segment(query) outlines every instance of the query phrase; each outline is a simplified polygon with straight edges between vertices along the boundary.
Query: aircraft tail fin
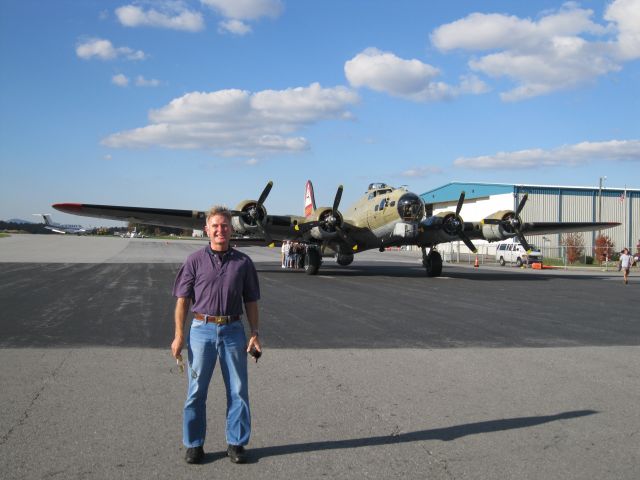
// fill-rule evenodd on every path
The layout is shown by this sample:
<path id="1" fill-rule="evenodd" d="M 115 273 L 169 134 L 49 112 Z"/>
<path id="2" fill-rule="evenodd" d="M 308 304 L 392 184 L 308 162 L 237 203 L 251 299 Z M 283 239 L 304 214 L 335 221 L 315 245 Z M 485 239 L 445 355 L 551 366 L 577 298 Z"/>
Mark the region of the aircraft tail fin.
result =
<path id="1" fill-rule="evenodd" d="M 311 180 L 308 180 L 305 187 L 305 194 L 304 213 L 305 217 L 309 217 L 316 208 L 316 205 L 314 195 L 313 186 Z"/>
<path id="2" fill-rule="evenodd" d="M 32 214 L 35 216 L 40 216 L 43 218 L 45 225 L 51 226 L 54 223 L 51 221 L 51 217 L 50 214 Z"/>

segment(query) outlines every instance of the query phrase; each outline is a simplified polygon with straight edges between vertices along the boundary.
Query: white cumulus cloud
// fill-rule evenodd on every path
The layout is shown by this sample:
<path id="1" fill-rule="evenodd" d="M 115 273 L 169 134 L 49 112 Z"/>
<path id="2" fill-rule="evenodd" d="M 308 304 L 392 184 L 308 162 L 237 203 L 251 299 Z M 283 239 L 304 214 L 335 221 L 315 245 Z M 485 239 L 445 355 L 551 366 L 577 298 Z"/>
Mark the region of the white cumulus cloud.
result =
<path id="1" fill-rule="evenodd" d="M 640 0 L 617 0 L 609 5 L 605 13 L 605 19 L 617 25 L 618 33 L 617 41 L 615 44 L 616 52 L 621 60 L 632 60 L 640 58 Z"/>
<path id="2" fill-rule="evenodd" d="M 117 74 L 112 77 L 112 83 L 120 87 L 124 87 L 128 86 L 129 82 L 129 78 L 127 77 L 123 74 Z"/>
<path id="3" fill-rule="evenodd" d="M 417 59 L 403 59 L 390 52 L 384 52 L 374 48 L 368 48 L 345 63 L 344 70 L 349 83 L 355 87 L 366 87 L 373 90 L 416 101 L 433 101 L 450 99 L 461 93 L 482 93 L 487 90 L 486 85 L 475 76 L 467 76 L 462 79 L 460 86 L 454 86 L 435 80 L 440 74 L 440 70 Z"/>
<path id="4" fill-rule="evenodd" d="M 187 31 L 194 32 L 200 31 L 204 29 L 204 21 L 201 13 L 188 10 L 181 2 L 158 2 L 155 4 L 160 10 L 153 8 L 147 10 L 135 5 L 127 5 L 120 7 L 115 10 L 116 15 L 119 21 L 123 26 L 130 27 L 136 27 L 145 26 Z"/>
<path id="5" fill-rule="evenodd" d="M 256 20 L 262 17 L 267 17 L 276 18 L 283 12 L 283 3 L 279 0 L 201 0 L 202 4 L 206 5 L 216 10 L 224 17 L 233 19 L 250 20 Z"/>
<path id="6" fill-rule="evenodd" d="M 416 167 L 406 170 L 401 173 L 401 176 L 405 177 L 416 178 L 423 178 L 431 175 L 435 175 L 443 173 L 443 169 L 437 166 L 427 165 L 423 166 Z"/>
<path id="7" fill-rule="evenodd" d="M 469 67 L 474 71 L 494 78 L 503 77 L 511 79 L 515 84 L 514 88 L 500 95 L 504 101 L 516 101 L 556 91 L 570 89 L 608 73 L 620 70 L 624 61 L 640 57 L 640 0 L 616 0 L 608 6 L 604 18 L 610 23 L 595 23 L 593 10 L 580 8 L 576 2 L 567 2 L 558 10 L 544 13 L 536 20 L 501 14 L 473 13 L 462 19 L 440 26 L 431 33 L 432 44 L 444 53 L 457 49 L 475 53 L 488 51 L 487 55 L 472 57 L 469 61 Z"/>
<path id="8" fill-rule="evenodd" d="M 155 87 L 159 86 L 161 82 L 159 80 L 155 79 L 147 79 L 143 76 L 139 74 L 136 78 L 135 82 L 136 86 L 143 87 Z"/>
<path id="9" fill-rule="evenodd" d="M 453 164 L 457 167 L 476 169 L 530 169 L 542 166 L 578 166 L 592 162 L 611 161 L 640 161 L 640 140 L 612 140 L 601 142 L 583 142 L 573 145 L 567 145 L 549 150 L 539 148 L 509 152 L 499 152 L 493 155 L 473 157 L 462 157 L 455 160 Z"/>
<path id="10" fill-rule="evenodd" d="M 251 32 L 252 30 L 251 26 L 240 20 L 234 19 L 219 22 L 219 33 L 229 33 L 242 36 L 247 34 Z"/>
<path id="11" fill-rule="evenodd" d="M 124 58 L 130 60 L 143 60 L 146 56 L 144 52 L 140 50 L 134 50 L 128 47 L 114 47 L 110 40 L 98 38 L 89 38 L 78 43 L 76 47 L 76 52 L 77 56 L 85 60 L 89 60 L 95 58 L 102 60 L 113 60 L 119 58 Z"/>
<path id="12" fill-rule="evenodd" d="M 309 149 L 308 139 L 295 134 L 301 129 L 324 120 L 350 118 L 347 108 L 360 100 L 356 93 L 344 87 L 324 88 L 315 83 L 307 87 L 292 88 L 284 90 L 267 90 L 254 93 L 242 90 L 232 89 L 209 92 L 192 92 L 173 100 L 163 107 L 149 113 L 150 124 L 137 129 L 115 133 L 101 141 L 104 145 L 117 148 L 140 148 L 156 146 L 168 148 L 209 149 L 223 156 L 259 156 L 275 152 L 293 152 Z"/>

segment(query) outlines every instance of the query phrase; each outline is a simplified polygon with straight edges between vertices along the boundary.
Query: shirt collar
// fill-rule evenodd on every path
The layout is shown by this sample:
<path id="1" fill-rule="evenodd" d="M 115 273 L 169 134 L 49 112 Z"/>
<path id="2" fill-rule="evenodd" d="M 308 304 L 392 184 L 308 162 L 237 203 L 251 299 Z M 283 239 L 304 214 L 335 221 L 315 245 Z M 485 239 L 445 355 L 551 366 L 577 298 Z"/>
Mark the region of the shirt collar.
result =
<path id="1" fill-rule="evenodd" d="M 218 252 L 217 252 L 212 249 L 210 244 L 207 244 L 206 249 L 207 253 L 210 255 L 215 256 L 219 256 Z M 226 252 L 221 256 L 224 258 L 233 255 L 233 250 L 231 246 L 230 246 Z"/>

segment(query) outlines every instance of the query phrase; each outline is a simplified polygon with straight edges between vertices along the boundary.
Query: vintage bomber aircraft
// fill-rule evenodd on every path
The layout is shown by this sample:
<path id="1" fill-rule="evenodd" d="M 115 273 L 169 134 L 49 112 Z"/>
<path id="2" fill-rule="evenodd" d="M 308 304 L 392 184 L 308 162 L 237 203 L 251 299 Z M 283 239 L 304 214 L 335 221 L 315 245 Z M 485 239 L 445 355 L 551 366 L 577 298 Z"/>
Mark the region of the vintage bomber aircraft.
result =
<path id="1" fill-rule="evenodd" d="M 308 245 L 304 263 L 306 273 L 314 275 L 322 264 L 322 257 L 335 256 L 338 264 L 345 266 L 353 261 L 354 253 L 372 249 L 383 251 L 387 246 L 418 245 L 422 251 L 422 262 L 429 277 L 436 277 L 442 273 L 442 258 L 437 249 L 437 244 L 461 240 L 475 253 L 474 239 L 497 241 L 515 237 L 529 250 L 524 234 L 544 234 L 598 230 L 620 225 L 614 222 L 523 222 L 520 215 L 527 201 L 527 194 L 524 195 L 515 211 L 507 210 L 498 211 L 479 222 L 465 222 L 460 215 L 466 193 L 461 193 L 455 211 L 446 211 L 424 219 L 424 205 L 419 196 L 402 188 L 395 188 L 383 183 L 372 183 L 364 196 L 343 213 L 338 210 L 344 187 L 338 187 L 332 206 L 316 207 L 312 184 L 308 180 L 305 192 L 305 215 L 268 215 L 264 203 L 274 184 L 270 180 L 257 200 L 244 200 L 232 212 L 232 222 L 235 232 L 271 246 L 277 241 L 292 240 L 303 242 Z M 58 203 L 52 207 L 65 213 L 145 224 L 202 230 L 207 212 L 197 211 L 68 203 Z"/>

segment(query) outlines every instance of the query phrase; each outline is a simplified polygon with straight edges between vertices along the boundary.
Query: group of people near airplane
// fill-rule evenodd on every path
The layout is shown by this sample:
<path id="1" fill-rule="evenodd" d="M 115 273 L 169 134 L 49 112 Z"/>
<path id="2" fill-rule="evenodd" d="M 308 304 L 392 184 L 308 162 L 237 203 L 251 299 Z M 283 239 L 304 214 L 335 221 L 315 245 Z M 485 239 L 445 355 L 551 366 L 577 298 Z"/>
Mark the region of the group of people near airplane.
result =
<path id="1" fill-rule="evenodd" d="M 304 258 L 308 247 L 306 243 L 297 242 L 288 240 L 282 242 L 281 253 L 281 264 L 282 268 L 299 269 L 304 267 Z"/>

